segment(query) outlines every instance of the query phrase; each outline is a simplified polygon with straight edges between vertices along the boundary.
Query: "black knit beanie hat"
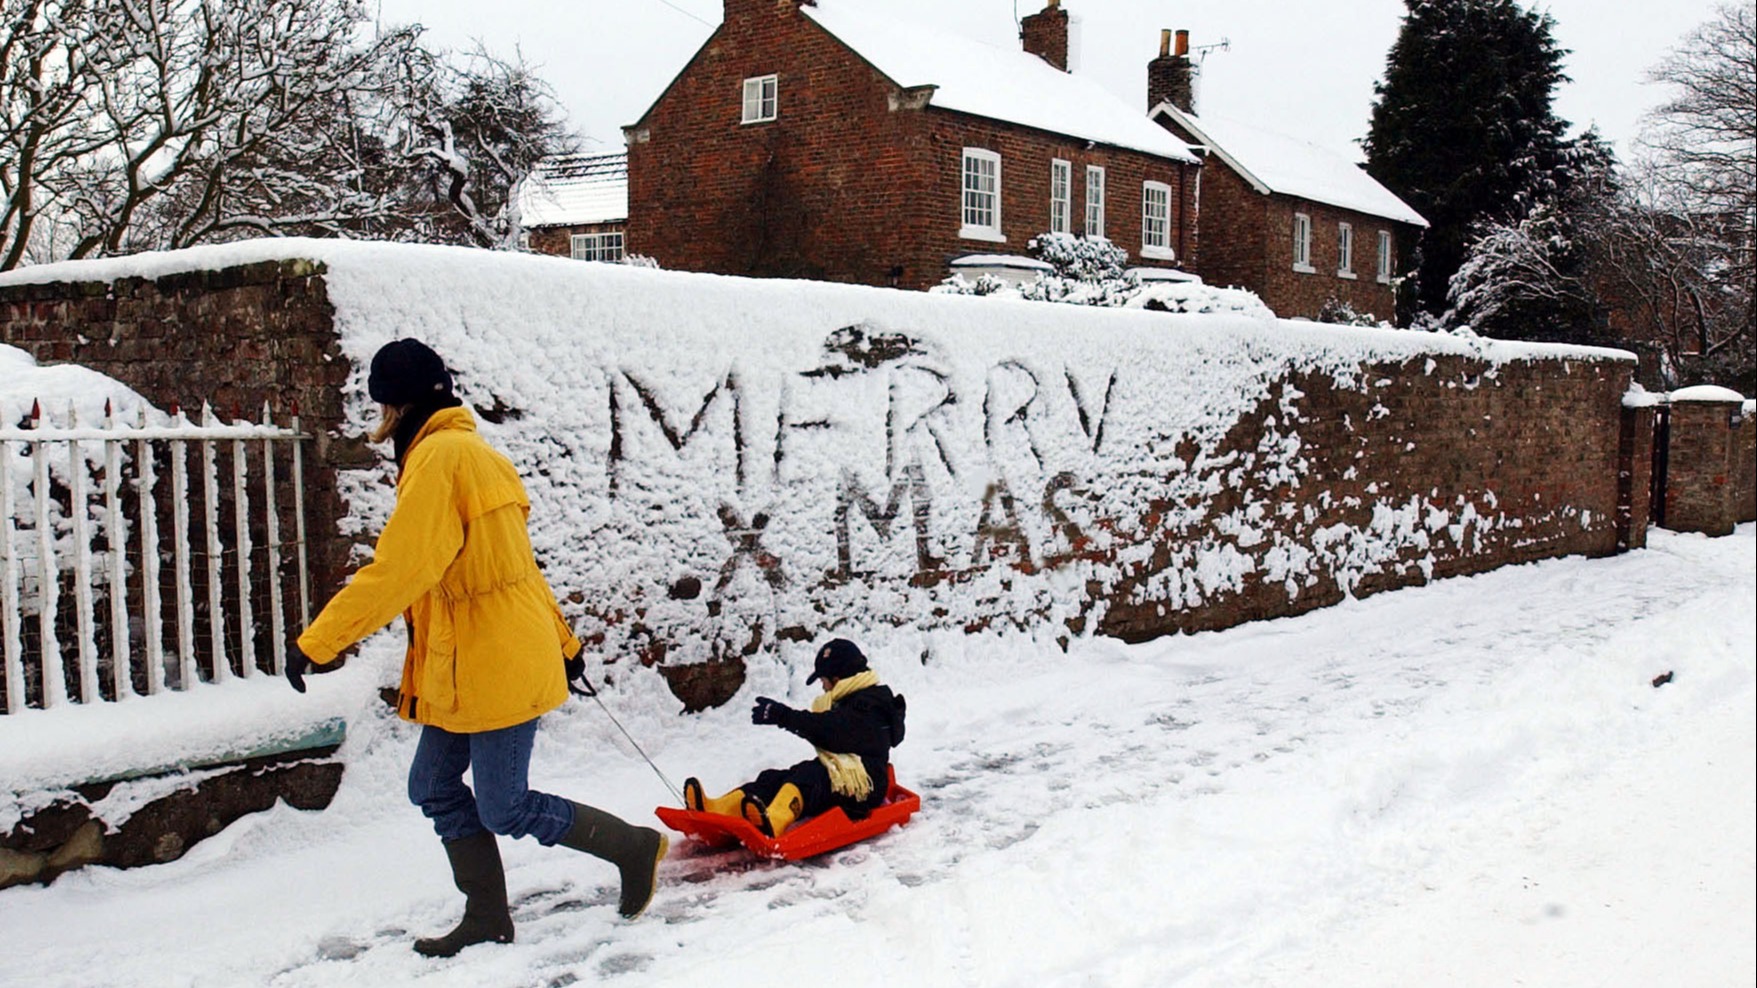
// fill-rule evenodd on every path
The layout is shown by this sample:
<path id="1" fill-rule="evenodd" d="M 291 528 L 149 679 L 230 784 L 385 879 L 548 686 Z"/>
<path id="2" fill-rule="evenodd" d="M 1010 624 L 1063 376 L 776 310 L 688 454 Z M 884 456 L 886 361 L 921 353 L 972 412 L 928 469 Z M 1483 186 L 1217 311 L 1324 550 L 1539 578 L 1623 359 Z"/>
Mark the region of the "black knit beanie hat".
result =
<path id="1" fill-rule="evenodd" d="M 452 378 L 442 359 L 434 350 L 414 338 L 404 338 L 387 343 L 376 352 L 371 362 L 368 381 L 368 391 L 372 399 L 382 404 L 398 406 L 429 403 L 433 398 L 450 396 L 453 388 Z"/>

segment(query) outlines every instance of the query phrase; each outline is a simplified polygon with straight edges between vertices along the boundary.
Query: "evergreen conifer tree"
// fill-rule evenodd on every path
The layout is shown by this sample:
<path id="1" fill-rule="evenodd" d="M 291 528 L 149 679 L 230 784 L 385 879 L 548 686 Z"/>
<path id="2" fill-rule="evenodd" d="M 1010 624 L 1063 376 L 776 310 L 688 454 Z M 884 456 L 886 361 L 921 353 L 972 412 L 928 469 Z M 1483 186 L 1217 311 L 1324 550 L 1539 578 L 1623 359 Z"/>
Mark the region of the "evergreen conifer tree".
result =
<path id="1" fill-rule="evenodd" d="M 1364 144 L 1367 172 L 1423 215 L 1432 224 L 1401 268 L 1413 275 L 1400 302 L 1406 318 L 1420 311 L 1438 315 L 1447 310 L 1449 286 L 1481 224 L 1518 222 L 1555 190 L 1556 169 L 1563 157 L 1566 122 L 1556 117 L 1551 106 L 1556 87 L 1567 78 L 1560 67 L 1565 52 L 1553 41 L 1551 17 L 1521 9 L 1513 0 L 1405 0 L 1407 13 L 1376 91 L 1369 132 Z"/>

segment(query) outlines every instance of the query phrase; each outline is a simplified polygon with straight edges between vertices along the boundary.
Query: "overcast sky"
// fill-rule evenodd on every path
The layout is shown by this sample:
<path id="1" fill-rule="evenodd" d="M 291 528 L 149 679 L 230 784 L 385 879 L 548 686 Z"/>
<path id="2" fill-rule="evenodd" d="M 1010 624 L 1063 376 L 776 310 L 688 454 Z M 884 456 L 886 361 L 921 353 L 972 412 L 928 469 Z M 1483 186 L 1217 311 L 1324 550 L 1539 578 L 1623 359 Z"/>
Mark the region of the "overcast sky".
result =
<path id="1" fill-rule="evenodd" d="M 1145 64 L 1157 54 L 1160 29 L 1187 29 L 1203 63 L 1197 109 L 1311 140 L 1353 155 L 1368 126 L 1373 91 L 1405 10 L 1400 0 L 1063 0 L 1076 22 L 1077 70 L 1145 111 Z M 374 0 L 385 24 L 418 22 L 428 27 L 430 44 L 468 49 L 476 39 L 503 57 L 517 49 L 555 89 L 574 127 L 589 138 L 586 149 L 621 150 L 621 126 L 635 122 L 718 24 L 723 7 L 718 0 Z M 1579 129 L 1592 122 L 1627 155 L 1643 113 L 1663 99 L 1663 89 L 1644 82 L 1646 71 L 1712 12 L 1716 0 L 1551 0 L 1535 5 L 1553 16 L 1570 81 L 1558 93 L 1556 111 Z M 857 0 L 924 29 L 952 31 L 994 45 L 1017 46 L 1016 18 L 1039 10 L 1044 0 Z"/>

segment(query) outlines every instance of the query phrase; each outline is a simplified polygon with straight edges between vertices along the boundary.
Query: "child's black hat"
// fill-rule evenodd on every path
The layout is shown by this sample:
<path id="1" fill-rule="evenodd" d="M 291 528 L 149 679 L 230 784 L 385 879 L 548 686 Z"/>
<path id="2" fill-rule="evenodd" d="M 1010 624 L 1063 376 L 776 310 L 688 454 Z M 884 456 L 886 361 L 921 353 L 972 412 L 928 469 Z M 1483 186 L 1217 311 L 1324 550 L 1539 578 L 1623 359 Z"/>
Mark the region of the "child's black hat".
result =
<path id="1" fill-rule="evenodd" d="M 809 684 L 821 678 L 844 679 L 867 669 L 868 665 L 866 658 L 857 645 L 847 639 L 835 639 L 822 646 L 816 656 L 813 673 L 806 679 Z"/>

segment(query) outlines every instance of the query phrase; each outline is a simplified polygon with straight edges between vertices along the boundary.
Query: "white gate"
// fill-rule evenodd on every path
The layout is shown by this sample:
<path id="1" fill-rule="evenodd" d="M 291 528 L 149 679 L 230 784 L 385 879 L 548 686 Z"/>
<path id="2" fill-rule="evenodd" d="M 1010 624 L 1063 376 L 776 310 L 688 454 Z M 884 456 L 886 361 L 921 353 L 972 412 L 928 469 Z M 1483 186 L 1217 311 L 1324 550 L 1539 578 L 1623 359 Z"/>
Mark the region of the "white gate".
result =
<path id="1" fill-rule="evenodd" d="M 124 698 L 284 670 L 288 621 L 304 626 L 310 610 L 303 503 L 303 441 L 297 414 L 286 427 L 276 426 L 265 403 L 261 423 L 220 423 L 205 404 L 196 424 L 174 409 L 168 420 L 150 425 L 143 409 L 132 424 L 118 421 L 108 406 L 101 424 L 82 427 L 71 405 L 59 424 L 34 404 L 26 427 L 0 426 L 0 615 L 4 662 L 2 713 Z M 292 603 L 289 580 L 296 579 L 297 612 L 286 613 Z M 277 472 L 292 501 L 277 496 Z M 283 523 L 290 523 L 292 540 L 283 540 Z M 266 628 L 254 615 L 266 609 Z"/>

